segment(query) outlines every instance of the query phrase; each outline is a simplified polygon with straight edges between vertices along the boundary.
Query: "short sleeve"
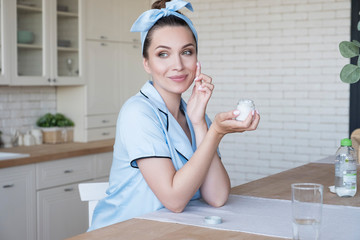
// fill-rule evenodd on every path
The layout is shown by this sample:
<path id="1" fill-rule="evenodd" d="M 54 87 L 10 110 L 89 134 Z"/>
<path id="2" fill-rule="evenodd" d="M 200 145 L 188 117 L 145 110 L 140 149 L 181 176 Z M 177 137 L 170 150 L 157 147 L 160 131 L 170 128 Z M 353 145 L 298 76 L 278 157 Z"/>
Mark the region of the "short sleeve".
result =
<path id="1" fill-rule="evenodd" d="M 132 167 L 137 167 L 136 160 L 144 158 L 158 157 L 165 158 L 170 158 L 170 153 L 166 138 L 165 132 L 166 130 L 161 123 L 159 116 L 158 110 L 145 100 L 142 100 L 141 97 L 136 97 L 129 100 L 123 107 L 120 113 L 117 124 L 118 137 L 120 137 L 120 144 L 122 144 L 126 151 Z"/>

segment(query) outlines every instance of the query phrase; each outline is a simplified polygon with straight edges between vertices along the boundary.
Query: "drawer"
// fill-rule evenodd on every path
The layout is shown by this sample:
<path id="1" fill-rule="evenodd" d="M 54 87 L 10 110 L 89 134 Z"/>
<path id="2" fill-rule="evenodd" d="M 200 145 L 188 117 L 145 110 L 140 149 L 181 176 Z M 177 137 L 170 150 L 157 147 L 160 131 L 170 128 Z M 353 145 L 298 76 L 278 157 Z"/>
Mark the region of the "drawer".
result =
<path id="1" fill-rule="evenodd" d="M 106 152 L 108 153 L 104 153 L 98 154 L 96 156 L 95 166 L 96 172 L 96 178 L 108 177 L 109 176 L 113 158 L 113 152 Z"/>
<path id="2" fill-rule="evenodd" d="M 115 114 L 109 114 L 107 115 L 102 115 L 90 116 L 86 117 L 86 128 L 90 129 L 93 128 L 107 127 L 114 126 L 116 125 L 117 117 L 117 115 Z"/>
<path id="3" fill-rule="evenodd" d="M 94 167 L 95 155 L 88 155 L 84 156 L 64 159 L 40 163 L 36 163 L 36 186 L 37 190 L 40 189 L 62 185 L 77 182 L 88 180 L 93 178 L 94 174 Z"/>
<path id="4" fill-rule="evenodd" d="M 89 141 L 102 140 L 115 138 L 116 127 L 105 127 L 107 128 L 102 128 L 88 129 L 87 132 L 87 140 Z"/>

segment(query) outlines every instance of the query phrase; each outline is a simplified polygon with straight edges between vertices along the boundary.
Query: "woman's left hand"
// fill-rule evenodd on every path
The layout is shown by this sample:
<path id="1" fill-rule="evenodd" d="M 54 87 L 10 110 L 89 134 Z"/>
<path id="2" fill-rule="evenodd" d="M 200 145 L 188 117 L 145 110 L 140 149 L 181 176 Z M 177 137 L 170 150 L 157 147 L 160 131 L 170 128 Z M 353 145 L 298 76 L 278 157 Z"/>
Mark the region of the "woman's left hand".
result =
<path id="1" fill-rule="evenodd" d="M 201 66 L 199 61 L 197 64 L 196 73 L 195 84 L 191 95 L 188 101 L 187 106 L 187 112 L 190 119 L 193 125 L 199 125 L 205 123 L 205 113 L 208 102 L 212 94 L 214 87 L 212 83 L 212 78 L 207 75 L 201 73 Z"/>

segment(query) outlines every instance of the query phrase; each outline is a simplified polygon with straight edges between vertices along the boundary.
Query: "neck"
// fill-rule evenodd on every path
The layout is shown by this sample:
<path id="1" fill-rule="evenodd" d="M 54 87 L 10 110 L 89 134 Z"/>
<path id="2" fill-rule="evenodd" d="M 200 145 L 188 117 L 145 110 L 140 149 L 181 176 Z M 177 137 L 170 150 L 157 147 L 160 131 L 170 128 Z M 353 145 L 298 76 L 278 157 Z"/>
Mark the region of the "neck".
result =
<path id="1" fill-rule="evenodd" d="M 179 119 L 178 118 L 181 113 L 180 112 L 181 94 L 172 93 L 164 91 L 162 91 L 162 89 L 157 88 L 155 84 L 154 85 L 154 86 L 157 90 L 164 101 L 166 106 L 175 119 Z"/>
<path id="2" fill-rule="evenodd" d="M 180 112 L 181 95 L 178 95 L 174 96 L 174 94 L 172 97 L 168 96 L 162 96 L 167 107 L 169 111 L 173 116 L 176 119 L 178 119 Z"/>

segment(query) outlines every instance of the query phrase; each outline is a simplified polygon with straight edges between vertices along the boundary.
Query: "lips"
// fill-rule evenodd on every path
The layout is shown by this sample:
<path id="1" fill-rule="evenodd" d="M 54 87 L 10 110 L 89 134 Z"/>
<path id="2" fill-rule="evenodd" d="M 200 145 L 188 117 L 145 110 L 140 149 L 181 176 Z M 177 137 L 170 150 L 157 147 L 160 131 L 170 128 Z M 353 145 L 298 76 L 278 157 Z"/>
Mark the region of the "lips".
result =
<path id="1" fill-rule="evenodd" d="M 177 82 L 181 82 L 185 80 L 186 80 L 187 76 L 188 75 L 175 75 L 177 76 L 173 76 L 169 77 L 170 79 Z"/>

